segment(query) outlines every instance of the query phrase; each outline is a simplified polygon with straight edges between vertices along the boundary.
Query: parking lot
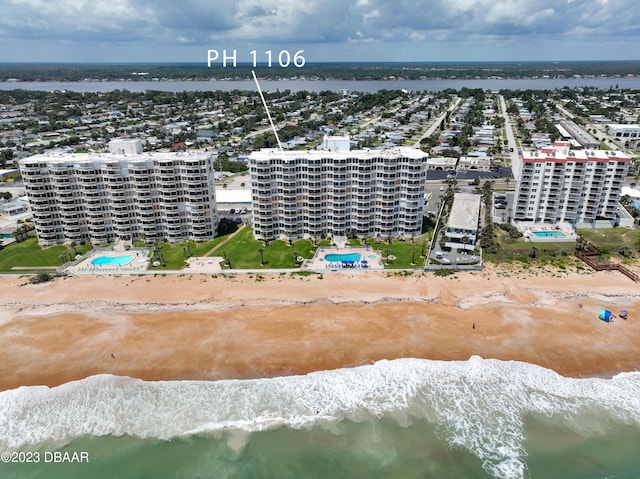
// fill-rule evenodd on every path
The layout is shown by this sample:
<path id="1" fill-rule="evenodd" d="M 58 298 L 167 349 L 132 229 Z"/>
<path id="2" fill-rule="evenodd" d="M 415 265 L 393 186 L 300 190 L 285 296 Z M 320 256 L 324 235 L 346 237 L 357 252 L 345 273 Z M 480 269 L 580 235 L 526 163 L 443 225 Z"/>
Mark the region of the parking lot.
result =
<path id="1" fill-rule="evenodd" d="M 493 193 L 493 220 L 497 223 L 509 223 L 513 216 L 514 192 L 507 192 L 505 193 Z"/>

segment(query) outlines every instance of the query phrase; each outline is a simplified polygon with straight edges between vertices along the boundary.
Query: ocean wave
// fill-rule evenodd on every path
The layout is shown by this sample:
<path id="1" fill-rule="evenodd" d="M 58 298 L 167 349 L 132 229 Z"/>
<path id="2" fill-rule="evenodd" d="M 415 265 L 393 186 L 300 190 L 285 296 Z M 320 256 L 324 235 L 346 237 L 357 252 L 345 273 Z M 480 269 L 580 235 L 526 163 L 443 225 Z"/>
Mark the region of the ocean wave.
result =
<path id="1" fill-rule="evenodd" d="M 593 378 L 585 379 L 565 378 L 552 371 L 528 363 L 472 358 L 467 361 L 448 362 L 417 359 L 401 359 L 353 368 L 319 372 L 298 376 L 251 380 L 197 381 L 164 381 L 150 382 L 124 377 L 100 375 L 54 387 L 24 387 L 0 393 L 0 449 L 14 450 L 46 443 L 63 443 L 82 436 L 115 436 L 128 435 L 144 439 L 153 438 L 165 440 L 197 434 L 217 434 L 227 430 L 231 449 L 241 450 L 249 433 L 283 426 L 291 428 L 332 427 L 344 420 L 359 422 L 388 417 L 406 427 L 419 419 L 434 424 L 439 434 L 453 446 L 466 448 L 481 460 L 484 468 L 496 478 L 526 478 L 525 420 L 532 416 L 583 433 L 603 433 L 611 421 L 640 428 L 640 373 L 622 373 L 610 379 Z"/>

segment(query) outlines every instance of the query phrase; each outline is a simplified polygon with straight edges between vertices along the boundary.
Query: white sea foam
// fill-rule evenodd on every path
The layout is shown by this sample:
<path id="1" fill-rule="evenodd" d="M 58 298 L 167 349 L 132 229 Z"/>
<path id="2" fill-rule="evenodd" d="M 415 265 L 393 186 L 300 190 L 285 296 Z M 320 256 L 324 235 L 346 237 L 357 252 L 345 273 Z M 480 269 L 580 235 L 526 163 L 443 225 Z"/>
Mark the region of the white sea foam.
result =
<path id="1" fill-rule="evenodd" d="M 452 445 L 466 448 L 479 457 L 487 471 L 499 478 L 526 477 L 524 421 L 531 415 L 581 431 L 586 428 L 595 433 L 605 429 L 610 420 L 640 428 L 640 373 L 624 373 L 609 379 L 570 379 L 540 367 L 524 363 L 473 358 L 464 362 L 449 362 L 408 359 L 385 361 L 362 367 L 320 372 L 302 376 L 254 380 L 145 382 L 141 380 L 105 375 L 96 376 L 57 387 L 25 387 L 0 393 L 0 449 L 11 450 L 52 441 L 63 442 L 80 436 L 129 435 L 137 437 L 166 439 L 193 434 L 216 434 L 224 430 L 232 430 L 230 448 L 238 451 L 245 444 L 248 432 L 284 426 L 298 428 L 322 425 L 329 428 L 343 420 L 363 421 L 386 416 L 404 426 L 418 420 L 425 420 L 436 425 L 439 434 Z"/>

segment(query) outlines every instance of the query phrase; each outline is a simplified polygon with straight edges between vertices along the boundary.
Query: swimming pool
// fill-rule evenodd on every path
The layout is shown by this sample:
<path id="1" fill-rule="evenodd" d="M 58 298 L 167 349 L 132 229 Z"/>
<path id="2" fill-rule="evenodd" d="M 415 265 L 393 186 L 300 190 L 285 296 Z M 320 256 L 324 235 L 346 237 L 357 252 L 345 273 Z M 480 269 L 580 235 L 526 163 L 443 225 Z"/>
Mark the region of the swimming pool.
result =
<path id="1" fill-rule="evenodd" d="M 538 237 L 564 237 L 567 236 L 563 233 L 559 231 L 533 231 L 533 234 Z"/>
<path id="2" fill-rule="evenodd" d="M 113 257 L 103 256 L 99 256 L 93 259 L 90 264 L 93 265 L 111 265 L 111 266 L 115 265 L 120 266 L 125 265 L 131 262 L 135 257 L 130 255 L 128 256 L 121 256 Z"/>
<path id="3" fill-rule="evenodd" d="M 361 257 L 361 253 L 349 253 L 347 254 L 326 254 L 324 257 L 325 260 L 331 262 L 356 262 L 360 261 Z"/>

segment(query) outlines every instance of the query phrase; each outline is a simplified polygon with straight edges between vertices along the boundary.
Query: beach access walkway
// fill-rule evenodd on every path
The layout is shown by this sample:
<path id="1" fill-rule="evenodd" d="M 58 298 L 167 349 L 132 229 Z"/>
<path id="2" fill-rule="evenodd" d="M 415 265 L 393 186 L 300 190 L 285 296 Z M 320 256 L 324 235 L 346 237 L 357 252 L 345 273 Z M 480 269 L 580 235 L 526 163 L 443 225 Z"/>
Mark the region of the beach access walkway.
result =
<path id="1" fill-rule="evenodd" d="M 640 282 L 640 276 L 623 265 L 616 263 L 598 263 L 589 256 L 597 256 L 601 254 L 599 249 L 592 245 L 588 245 L 587 249 L 582 251 L 578 251 L 574 253 L 576 257 L 585 263 L 595 271 L 618 271 L 626 276 L 635 282 Z"/>

